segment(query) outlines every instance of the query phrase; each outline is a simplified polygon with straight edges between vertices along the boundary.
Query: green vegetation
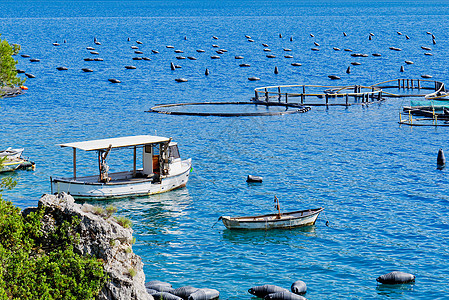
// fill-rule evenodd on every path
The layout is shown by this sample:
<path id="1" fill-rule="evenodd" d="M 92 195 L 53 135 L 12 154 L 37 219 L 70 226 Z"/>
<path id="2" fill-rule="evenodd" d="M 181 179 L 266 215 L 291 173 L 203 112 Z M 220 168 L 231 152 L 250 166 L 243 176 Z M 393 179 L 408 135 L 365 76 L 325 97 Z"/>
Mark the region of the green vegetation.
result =
<path id="1" fill-rule="evenodd" d="M 79 220 L 74 218 L 69 222 L 65 222 L 51 230 L 41 230 L 44 213 L 44 209 L 37 209 L 26 216 L 22 215 L 20 209 L 16 207 L 10 202 L 3 200 L 0 194 L 0 299 L 94 299 L 106 281 L 106 275 L 103 271 L 103 262 L 95 258 L 82 256 L 74 253 L 73 246 L 79 238 L 72 230 L 79 224 Z M 0 186 L 0 191 L 13 188 L 15 183 L 10 177 L 3 177 Z"/>
<path id="2" fill-rule="evenodd" d="M 132 221 L 125 217 L 115 216 L 114 218 L 116 219 L 117 223 L 121 225 L 121 226 L 125 228 L 129 228 L 132 227 Z"/>
<path id="3" fill-rule="evenodd" d="M 20 50 L 20 45 L 15 44 L 11 46 L 7 41 L 0 38 L 0 87 L 7 86 L 17 86 L 21 85 L 26 81 L 17 76 L 16 66 L 17 62 L 12 56 L 17 54 Z"/>

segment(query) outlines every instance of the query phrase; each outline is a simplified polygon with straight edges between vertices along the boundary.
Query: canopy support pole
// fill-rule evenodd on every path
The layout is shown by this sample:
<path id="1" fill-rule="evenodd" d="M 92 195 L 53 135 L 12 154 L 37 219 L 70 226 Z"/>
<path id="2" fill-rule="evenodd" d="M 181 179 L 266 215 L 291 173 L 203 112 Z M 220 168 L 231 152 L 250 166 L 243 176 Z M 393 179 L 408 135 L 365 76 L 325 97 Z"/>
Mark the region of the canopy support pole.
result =
<path id="1" fill-rule="evenodd" d="M 136 146 L 134 146 L 133 151 L 133 177 L 136 177 L 136 153 L 137 149 L 136 151 Z"/>
<path id="2" fill-rule="evenodd" d="M 73 176 L 76 181 L 76 148 L 72 148 L 73 150 Z"/>

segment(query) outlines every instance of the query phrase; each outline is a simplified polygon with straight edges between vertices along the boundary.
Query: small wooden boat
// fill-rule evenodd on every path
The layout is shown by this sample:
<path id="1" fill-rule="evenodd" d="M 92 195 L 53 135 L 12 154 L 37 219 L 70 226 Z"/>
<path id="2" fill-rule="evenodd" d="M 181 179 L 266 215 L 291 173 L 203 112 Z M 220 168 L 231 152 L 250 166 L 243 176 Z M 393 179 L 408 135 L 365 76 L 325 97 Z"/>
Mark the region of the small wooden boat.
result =
<path id="1" fill-rule="evenodd" d="M 278 199 L 276 197 L 278 213 L 274 214 L 270 214 L 253 216 L 237 217 L 222 216 L 218 219 L 221 219 L 226 228 L 231 229 L 258 230 L 265 230 L 279 228 L 290 228 L 314 225 L 319 214 L 319 213 L 325 209 L 321 207 L 320 208 L 281 213 L 280 211 Z"/>
<path id="2" fill-rule="evenodd" d="M 26 169 L 31 168 L 34 170 L 35 166 L 34 162 L 29 161 L 21 156 L 24 150 L 23 148 L 17 149 L 13 149 L 10 147 L 0 152 L 0 173 L 14 171 L 18 169 Z"/>
<path id="3" fill-rule="evenodd" d="M 17 149 L 13 149 L 10 147 L 6 149 L 1 151 L 0 152 L 0 158 L 7 157 L 7 159 L 11 160 L 20 158 L 21 155 L 24 150 L 24 148 Z"/>

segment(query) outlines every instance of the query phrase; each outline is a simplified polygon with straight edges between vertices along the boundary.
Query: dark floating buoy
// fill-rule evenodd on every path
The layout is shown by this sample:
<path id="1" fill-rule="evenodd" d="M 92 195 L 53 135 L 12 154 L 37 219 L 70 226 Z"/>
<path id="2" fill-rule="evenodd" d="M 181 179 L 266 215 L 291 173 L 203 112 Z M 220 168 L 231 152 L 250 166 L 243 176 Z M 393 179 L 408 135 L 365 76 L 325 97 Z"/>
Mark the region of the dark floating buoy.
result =
<path id="1" fill-rule="evenodd" d="M 409 40 L 411 38 L 407 35 L 405 35 L 406 39 Z"/>
<path id="2" fill-rule="evenodd" d="M 157 54 L 160 52 L 156 50 L 152 50 L 151 49 L 152 53 Z"/>
<path id="3" fill-rule="evenodd" d="M 35 75 L 34 75 L 30 73 L 25 73 L 25 75 L 29 78 L 35 78 Z"/>
<path id="4" fill-rule="evenodd" d="M 340 48 L 336 47 L 333 47 L 333 50 L 338 51 L 340 51 Z"/>
<path id="5" fill-rule="evenodd" d="M 284 58 L 293 58 L 293 56 L 291 55 L 285 55 Z"/>
<path id="6" fill-rule="evenodd" d="M 244 63 L 239 65 L 241 67 L 250 67 L 250 64 Z"/>
<path id="7" fill-rule="evenodd" d="M 348 35 L 344 32 L 343 31 L 343 36 L 347 37 L 346 36 Z"/>
<path id="8" fill-rule="evenodd" d="M 333 75 L 329 75 L 328 77 L 332 80 L 338 80 L 341 78 L 339 76 Z"/>
<path id="9" fill-rule="evenodd" d="M 136 69 L 136 67 L 131 65 L 127 66 L 124 67 L 127 69 Z"/>
<path id="10" fill-rule="evenodd" d="M 208 68 L 206 68 L 205 73 L 205 74 L 207 77 L 210 73 Z"/>
<path id="11" fill-rule="evenodd" d="M 431 48 L 430 47 L 422 46 L 420 47 L 424 50 L 431 51 Z"/>
<path id="12" fill-rule="evenodd" d="M 281 292 L 290 292 L 286 289 L 275 285 L 265 284 L 266 285 L 251 287 L 248 291 L 249 293 L 256 296 L 256 297 L 263 298 L 268 295 L 271 294 Z"/>
<path id="13" fill-rule="evenodd" d="M 247 178 L 246 182 L 257 183 L 261 183 L 263 181 L 263 177 L 259 176 L 248 175 Z"/>
<path id="14" fill-rule="evenodd" d="M 372 56 L 376 57 L 380 57 L 382 55 L 378 53 L 373 53 Z"/>
<path id="15" fill-rule="evenodd" d="M 347 74 L 350 74 L 351 70 L 350 71 L 350 67 L 349 65 L 346 71 Z"/>
<path id="16" fill-rule="evenodd" d="M 249 77 L 248 80 L 251 81 L 257 81 L 261 79 L 257 77 L 256 77 Z"/>
<path id="17" fill-rule="evenodd" d="M 29 58 L 30 56 L 31 55 L 23 54 L 20 56 L 24 58 Z"/>
<path id="18" fill-rule="evenodd" d="M 184 286 L 174 290 L 172 293 L 173 294 L 184 299 L 188 299 L 189 296 L 193 293 L 199 290 L 199 288 L 196 288 L 192 286 Z"/>
<path id="19" fill-rule="evenodd" d="M 437 161 L 437 168 L 439 169 L 443 169 L 445 166 L 445 162 L 446 162 L 444 154 L 442 149 L 440 148 L 438 152 Z"/>
<path id="20" fill-rule="evenodd" d="M 402 272 L 398 271 L 394 271 L 387 274 L 380 276 L 376 279 L 376 281 L 384 284 L 399 284 L 410 283 L 415 281 L 415 276 L 409 273 Z"/>
<path id="21" fill-rule="evenodd" d="M 67 70 L 69 69 L 66 67 L 57 67 L 56 69 L 60 71 Z"/>
<path id="22" fill-rule="evenodd" d="M 291 63 L 292 66 L 302 66 L 302 64 L 300 63 Z"/>
<path id="23" fill-rule="evenodd" d="M 82 68 L 82 71 L 87 72 L 93 72 L 93 70 L 88 68 Z"/>
<path id="24" fill-rule="evenodd" d="M 359 62 L 351 62 L 351 64 L 355 66 L 360 65 L 362 64 Z"/>
<path id="25" fill-rule="evenodd" d="M 414 62 L 412 61 L 406 60 L 405 63 L 408 64 L 414 64 Z"/>
<path id="26" fill-rule="evenodd" d="M 30 61 L 31 62 L 40 62 L 40 59 L 35 58 L 31 58 Z"/>
<path id="27" fill-rule="evenodd" d="M 117 79 L 113 78 L 111 78 L 107 80 L 110 81 L 112 83 L 121 83 L 121 81 Z"/>
<path id="28" fill-rule="evenodd" d="M 294 294 L 302 295 L 306 293 L 307 292 L 307 288 L 306 283 L 300 280 L 298 280 L 294 282 L 291 287 L 291 292 L 296 293 Z"/>
<path id="29" fill-rule="evenodd" d="M 372 40 L 372 37 L 373 36 L 369 35 L 369 40 Z"/>
<path id="30" fill-rule="evenodd" d="M 273 293 L 268 295 L 263 298 L 266 300 L 306 300 L 306 298 L 302 296 L 286 291 L 288 292 L 283 292 Z"/>
<path id="31" fill-rule="evenodd" d="M 171 70 L 175 70 L 176 69 L 174 64 L 171 62 L 170 64 Z"/>
<path id="32" fill-rule="evenodd" d="M 400 71 L 401 72 L 405 72 L 404 66 L 401 66 Z"/>
<path id="33" fill-rule="evenodd" d="M 186 82 L 189 81 L 185 78 L 176 78 L 175 81 L 178 82 Z"/>
<path id="34" fill-rule="evenodd" d="M 276 66 L 275 65 L 274 74 L 279 74 L 278 67 Z"/>
<path id="35" fill-rule="evenodd" d="M 199 49 L 197 49 L 196 52 L 201 53 L 205 52 L 205 50 Z"/>
<path id="36" fill-rule="evenodd" d="M 430 75 L 421 75 L 422 78 L 429 79 L 433 77 Z"/>
<path id="37" fill-rule="evenodd" d="M 201 288 L 191 294 L 190 295 L 187 299 L 188 300 L 207 300 L 218 299 L 219 297 L 219 291 L 214 289 L 206 288 Z"/>
<path id="38" fill-rule="evenodd" d="M 243 59 L 245 57 L 241 56 L 235 56 L 235 59 Z"/>

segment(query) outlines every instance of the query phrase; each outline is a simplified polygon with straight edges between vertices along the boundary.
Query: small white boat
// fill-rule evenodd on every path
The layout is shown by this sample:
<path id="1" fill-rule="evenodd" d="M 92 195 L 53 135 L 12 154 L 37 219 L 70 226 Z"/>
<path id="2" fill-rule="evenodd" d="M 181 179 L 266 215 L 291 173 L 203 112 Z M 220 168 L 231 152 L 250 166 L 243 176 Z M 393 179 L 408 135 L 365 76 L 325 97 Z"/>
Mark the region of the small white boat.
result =
<path id="1" fill-rule="evenodd" d="M 7 160 L 11 160 L 18 159 L 20 158 L 25 148 L 13 149 L 10 147 L 6 149 L 1 151 L 0 152 L 0 159 L 6 157 L 7 157 Z"/>
<path id="2" fill-rule="evenodd" d="M 0 173 L 14 171 L 20 168 L 24 160 L 20 159 L 16 159 L 14 160 L 6 160 L 1 163 L 0 168 Z"/>
<path id="3" fill-rule="evenodd" d="M 221 219 L 226 228 L 231 229 L 260 230 L 265 230 L 279 228 L 290 228 L 314 225 L 319 214 L 324 208 L 320 207 L 320 208 L 297 211 L 282 213 L 280 211 L 278 199 L 276 197 L 278 213 L 274 214 L 270 214 L 253 216 L 237 217 L 222 216 L 218 219 Z"/>
<path id="4" fill-rule="evenodd" d="M 172 142 L 170 138 L 146 135 L 141 135 L 106 139 L 60 144 L 61 147 L 69 147 L 73 149 L 73 176 L 66 178 L 51 178 L 51 192 L 65 192 L 71 195 L 76 199 L 97 199 L 120 198 L 132 196 L 140 196 L 160 193 L 183 187 L 187 184 L 192 164 L 191 159 L 181 160 L 176 142 Z M 95 175 L 78 177 L 76 173 L 76 149 L 87 151 L 98 151 L 99 174 Z M 106 162 L 106 157 L 111 152 L 121 148 L 133 150 L 133 170 L 109 173 L 109 168 Z M 143 152 L 142 157 L 142 168 L 137 169 L 136 156 L 137 148 L 141 148 Z"/>

